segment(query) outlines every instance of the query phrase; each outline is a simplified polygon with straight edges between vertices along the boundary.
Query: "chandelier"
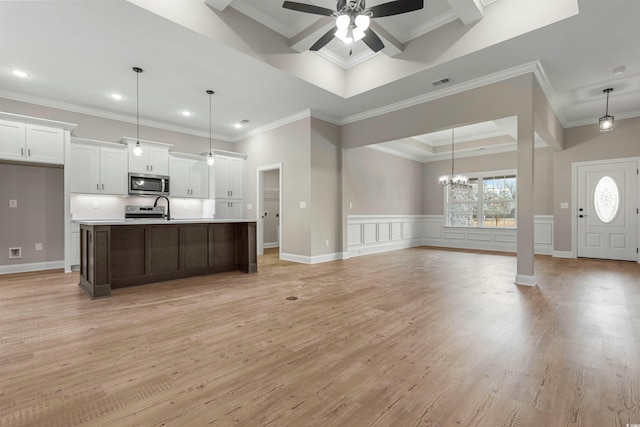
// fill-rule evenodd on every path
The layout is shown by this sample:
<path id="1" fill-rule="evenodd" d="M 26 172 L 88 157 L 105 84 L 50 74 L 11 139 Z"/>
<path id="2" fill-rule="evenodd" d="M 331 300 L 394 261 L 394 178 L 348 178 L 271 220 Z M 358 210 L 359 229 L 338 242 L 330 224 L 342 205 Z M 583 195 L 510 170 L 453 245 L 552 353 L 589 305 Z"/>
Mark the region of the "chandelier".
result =
<path id="1" fill-rule="evenodd" d="M 465 187 L 468 183 L 468 177 L 463 175 L 454 175 L 454 127 L 451 130 L 452 137 L 451 142 L 451 175 L 444 175 L 439 178 L 439 183 L 444 187 L 449 186 L 449 185 L 453 188 Z"/>

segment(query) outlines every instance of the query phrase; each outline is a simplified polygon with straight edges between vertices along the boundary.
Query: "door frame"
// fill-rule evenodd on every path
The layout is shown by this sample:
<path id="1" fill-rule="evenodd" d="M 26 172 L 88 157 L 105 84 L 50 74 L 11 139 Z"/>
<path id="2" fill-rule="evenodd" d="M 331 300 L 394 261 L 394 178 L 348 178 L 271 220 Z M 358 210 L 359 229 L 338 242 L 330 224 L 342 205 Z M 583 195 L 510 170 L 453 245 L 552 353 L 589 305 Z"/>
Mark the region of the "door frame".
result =
<path id="1" fill-rule="evenodd" d="M 607 159 L 579 162 L 572 162 L 571 181 L 571 208 L 573 212 L 571 215 L 571 228 L 572 232 L 571 249 L 572 258 L 577 258 L 578 240 L 577 204 L 578 194 L 578 168 L 582 166 L 591 166 L 614 163 L 621 163 L 625 162 L 636 161 L 640 169 L 640 157 L 629 157 L 625 158 Z M 640 215 L 636 214 L 637 228 L 637 241 L 640 245 Z M 636 195 L 639 205 L 640 203 L 640 175 L 637 175 L 638 183 L 637 190 L 638 194 Z M 636 258 L 636 262 L 640 263 L 640 254 L 638 254 Z"/>
<path id="2" fill-rule="evenodd" d="M 264 234 L 263 223 L 261 219 L 261 214 L 264 210 L 264 172 L 268 171 L 277 170 L 279 171 L 279 210 L 278 225 L 279 258 L 281 257 L 283 244 L 282 222 L 283 212 L 282 206 L 283 202 L 283 170 L 282 163 L 277 163 L 266 165 L 256 167 L 256 212 L 257 234 L 257 249 L 258 255 L 264 255 Z"/>

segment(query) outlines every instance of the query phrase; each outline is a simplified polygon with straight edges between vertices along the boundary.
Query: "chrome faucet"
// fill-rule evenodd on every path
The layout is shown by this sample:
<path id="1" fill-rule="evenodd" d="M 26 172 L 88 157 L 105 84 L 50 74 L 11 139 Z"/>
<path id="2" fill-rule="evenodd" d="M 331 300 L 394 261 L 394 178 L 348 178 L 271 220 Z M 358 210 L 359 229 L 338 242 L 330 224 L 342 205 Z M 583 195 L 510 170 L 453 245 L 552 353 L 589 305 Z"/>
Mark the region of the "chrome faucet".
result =
<path id="1" fill-rule="evenodd" d="M 170 203 L 169 199 L 165 196 L 158 196 L 155 200 L 154 205 L 152 206 L 156 207 L 159 199 L 164 198 L 167 202 L 167 209 L 165 217 L 168 222 L 171 218 L 170 217 Z"/>

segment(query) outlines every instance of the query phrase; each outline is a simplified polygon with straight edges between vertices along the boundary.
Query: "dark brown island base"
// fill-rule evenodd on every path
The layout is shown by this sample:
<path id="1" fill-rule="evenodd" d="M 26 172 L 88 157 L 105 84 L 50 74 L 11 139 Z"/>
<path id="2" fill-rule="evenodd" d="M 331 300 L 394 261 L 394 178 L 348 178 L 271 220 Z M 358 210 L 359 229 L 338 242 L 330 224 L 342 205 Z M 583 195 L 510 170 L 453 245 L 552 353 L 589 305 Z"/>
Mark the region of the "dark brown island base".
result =
<path id="1" fill-rule="evenodd" d="M 111 295 L 111 289 L 145 284 L 201 275 L 237 270 L 249 273 L 257 272 L 256 222 L 243 220 L 196 220 L 190 221 L 138 220 L 126 221 L 102 222 L 92 221 L 80 222 L 81 237 L 80 248 L 80 285 L 92 299 Z"/>

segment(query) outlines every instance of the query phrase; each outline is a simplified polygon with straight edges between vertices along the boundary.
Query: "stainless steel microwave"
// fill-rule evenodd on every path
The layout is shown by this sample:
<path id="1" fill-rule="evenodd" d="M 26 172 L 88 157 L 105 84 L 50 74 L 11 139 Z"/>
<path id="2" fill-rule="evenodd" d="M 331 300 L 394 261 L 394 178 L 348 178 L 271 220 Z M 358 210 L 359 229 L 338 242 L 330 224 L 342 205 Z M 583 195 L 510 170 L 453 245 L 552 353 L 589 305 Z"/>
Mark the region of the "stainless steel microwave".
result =
<path id="1" fill-rule="evenodd" d="M 142 195 L 165 196 L 169 196 L 170 189 L 169 184 L 169 176 L 135 173 L 128 173 L 128 191 L 129 195 Z"/>

